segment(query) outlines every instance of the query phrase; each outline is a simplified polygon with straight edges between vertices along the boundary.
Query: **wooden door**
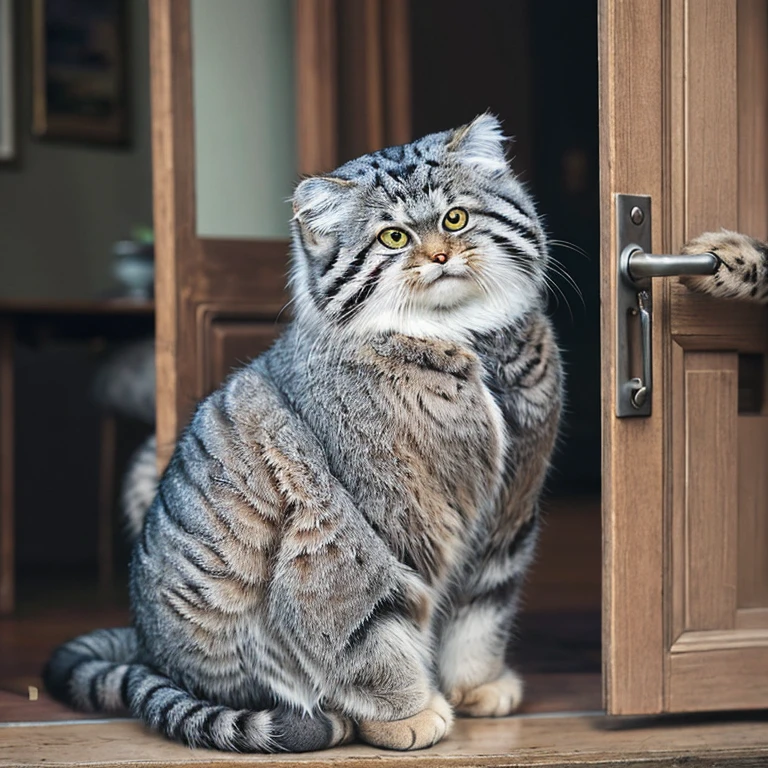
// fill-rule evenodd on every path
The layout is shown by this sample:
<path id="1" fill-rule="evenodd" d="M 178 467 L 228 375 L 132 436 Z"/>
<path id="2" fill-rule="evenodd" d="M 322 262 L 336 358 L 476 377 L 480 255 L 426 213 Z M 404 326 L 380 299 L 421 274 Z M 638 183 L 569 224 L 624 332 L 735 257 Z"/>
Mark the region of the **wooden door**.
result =
<path id="1" fill-rule="evenodd" d="M 323 172 L 358 153 L 410 140 L 410 75 L 408 69 L 408 0 L 261 0 L 250 4 L 221 0 L 154 0 L 150 5 L 150 36 L 154 209 L 156 238 L 157 374 L 158 465 L 164 467 L 197 402 L 212 390 L 237 366 L 267 349 L 281 329 L 277 319 L 287 302 L 289 206 L 271 215 L 286 225 L 284 237 L 203 235 L 201 199 L 227 194 L 230 180 L 265 173 L 279 147 L 293 146 L 295 163 L 272 174 L 278 186 L 262 191 L 261 205 L 279 206 L 289 195 L 298 174 Z M 212 184 L 209 164 L 199 168 L 196 138 L 205 130 L 209 140 L 211 118 L 224 146 L 230 136 L 255 148 L 257 162 L 233 166 L 231 176 L 214 175 L 218 183 Z M 207 73 L 196 63 L 195 43 L 208 16 L 218 48 L 203 44 L 197 54 L 216 66 L 233 51 L 245 51 L 240 72 L 225 72 L 213 83 L 215 111 L 196 102 L 195 72 L 203 80 Z M 253 79 L 265 84 L 247 118 L 282 113 L 286 130 L 266 136 L 236 113 L 240 97 L 228 74 L 244 74 L 243 89 L 251 89 Z M 248 190 L 230 203 L 258 212 L 259 197 Z"/>
<path id="2" fill-rule="evenodd" d="M 192 9 L 190 0 L 154 0 L 150 5 L 150 31 L 154 210 L 156 238 L 157 374 L 157 416 L 158 460 L 161 467 L 167 463 L 180 430 L 187 422 L 197 402 L 221 382 L 232 368 L 267 349 L 279 330 L 275 320 L 288 299 L 284 288 L 288 261 L 288 239 L 259 239 L 251 237 L 206 237 L 198 234 L 198 198 L 195 141 L 196 126 L 193 93 L 193 46 Z"/>
<path id="3" fill-rule="evenodd" d="M 726 227 L 765 239 L 768 232 L 767 173 L 768 16 L 766 0 L 600 0 L 600 64 L 603 454 L 604 564 L 604 691 L 608 712 L 622 714 L 734 709 L 768 706 L 768 408 L 765 395 L 768 319 L 765 309 L 690 294 L 675 278 L 654 278 L 652 343 L 655 389 L 650 417 L 624 418 L 615 416 L 617 250 L 614 194 L 623 193 L 651 196 L 653 253 L 677 253 L 684 242 L 703 231 Z"/>

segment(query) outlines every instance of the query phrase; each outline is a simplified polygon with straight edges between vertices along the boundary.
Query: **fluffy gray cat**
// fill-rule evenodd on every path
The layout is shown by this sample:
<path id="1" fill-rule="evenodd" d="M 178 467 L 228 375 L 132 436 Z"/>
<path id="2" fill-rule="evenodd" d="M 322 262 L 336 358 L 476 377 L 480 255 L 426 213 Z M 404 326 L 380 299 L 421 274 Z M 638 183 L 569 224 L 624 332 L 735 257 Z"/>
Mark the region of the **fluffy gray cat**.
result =
<path id="1" fill-rule="evenodd" d="M 544 313 L 548 244 L 531 200 L 506 163 L 501 127 L 493 116 L 482 115 L 469 125 L 351 160 L 328 176 L 303 180 L 294 193 L 292 288 L 296 318 L 271 350 L 237 373 L 200 405 L 159 484 L 133 552 L 130 584 L 134 627 L 93 632 L 57 648 L 44 675 L 51 694 L 84 711 L 128 710 L 152 728 L 187 745 L 242 751 L 315 750 L 359 738 L 374 745 L 403 750 L 429 747 L 450 732 L 454 712 L 474 716 L 506 716 L 521 703 L 522 682 L 504 661 L 520 583 L 531 559 L 538 528 L 537 503 L 557 431 L 561 399 L 561 368 L 550 322 Z"/>

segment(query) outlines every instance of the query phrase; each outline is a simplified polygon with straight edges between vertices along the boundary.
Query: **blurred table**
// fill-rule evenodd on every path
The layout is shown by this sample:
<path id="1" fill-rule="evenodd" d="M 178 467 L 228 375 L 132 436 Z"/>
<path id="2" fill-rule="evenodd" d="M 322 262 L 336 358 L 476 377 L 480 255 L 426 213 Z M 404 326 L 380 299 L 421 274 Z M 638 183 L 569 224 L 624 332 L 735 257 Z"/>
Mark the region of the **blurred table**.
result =
<path id="1" fill-rule="evenodd" d="M 117 340 L 134 338 L 154 333 L 154 301 L 123 299 L 67 300 L 32 299 L 0 299 L 0 615 L 12 613 L 15 603 L 15 536 L 14 532 L 15 504 L 14 498 L 15 450 L 14 428 L 15 410 L 14 389 L 16 344 L 20 340 L 30 341 L 56 339 L 96 339 Z"/>

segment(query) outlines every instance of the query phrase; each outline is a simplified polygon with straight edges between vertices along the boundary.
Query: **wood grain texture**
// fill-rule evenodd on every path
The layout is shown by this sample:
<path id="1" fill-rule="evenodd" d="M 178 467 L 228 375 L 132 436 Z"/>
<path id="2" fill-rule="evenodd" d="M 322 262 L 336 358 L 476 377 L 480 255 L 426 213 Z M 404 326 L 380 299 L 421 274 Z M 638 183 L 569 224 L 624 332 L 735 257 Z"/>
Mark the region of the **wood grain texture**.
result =
<path id="1" fill-rule="evenodd" d="M 736 643 L 732 633 L 722 639 L 723 646 L 714 649 L 713 643 L 705 650 L 687 653 L 673 653 L 669 655 L 669 676 L 667 688 L 668 707 L 671 711 L 684 712 L 765 708 L 768 704 L 768 694 L 765 683 L 768 673 L 768 648 L 765 643 L 765 632 L 761 632 L 759 642 L 756 646 L 754 640 L 740 644 Z M 733 642 L 735 647 L 726 647 Z"/>
<path id="2" fill-rule="evenodd" d="M 411 140 L 411 96 L 409 0 L 336 0 L 338 17 L 338 95 L 339 162 L 343 162 L 365 153 Z"/>
<path id="3" fill-rule="evenodd" d="M 679 555 L 684 561 L 685 594 L 684 625 L 686 630 L 721 629 L 733 628 L 735 622 L 737 569 L 736 552 L 738 497 L 737 381 L 738 371 L 738 355 L 730 353 L 690 353 L 686 356 L 685 379 L 685 439 L 686 473 L 684 484 L 687 490 L 685 508 L 674 512 L 684 514 L 684 533 L 683 548 Z"/>
<path id="4" fill-rule="evenodd" d="M 410 0 L 297 0 L 295 7 L 298 149 L 300 174 L 311 174 L 330 170 L 343 161 L 387 146 L 411 141 Z"/>
<path id="5" fill-rule="evenodd" d="M 768 646 L 768 630 L 761 628 L 743 629 L 734 629 L 699 631 L 687 631 L 680 636 L 671 648 L 672 654 L 708 651 L 731 650 L 741 648 L 749 649 Z"/>
<path id="6" fill-rule="evenodd" d="M 200 335 L 210 348 L 200 357 L 204 361 L 203 372 L 206 377 L 204 385 L 208 391 L 212 391 L 236 369 L 246 365 L 248 361 L 269 348 L 282 328 L 273 322 L 254 323 L 249 316 L 245 321 L 229 316 L 216 313 L 208 329 Z"/>
<path id="7" fill-rule="evenodd" d="M 382 5 L 382 28 L 387 31 L 383 36 L 383 74 L 385 105 L 384 110 L 385 131 L 387 143 L 393 145 L 403 144 L 412 140 L 411 115 L 411 35 L 409 11 L 410 0 L 385 0 Z"/>
<path id="8" fill-rule="evenodd" d="M 724 228 L 736 229 L 739 224 L 738 166 L 737 33 L 737 3 L 733 0 L 685 0 L 686 80 L 686 239 L 708 230 Z"/>
<path id="9" fill-rule="evenodd" d="M 768 331 L 766 309 L 692 294 L 670 279 L 665 293 L 669 300 L 669 349 L 665 396 L 669 398 L 668 446 L 671 471 L 667 484 L 670 506 L 665 512 L 667 535 L 665 582 L 667 633 L 664 691 L 666 711 L 688 711 L 765 706 L 768 698 L 748 675 L 749 664 L 757 675 L 768 665 L 768 650 L 761 616 L 738 611 L 738 591 L 760 556 L 760 543 L 746 542 L 747 530 L 756 531 L 768 507 L 762 482 L 746 476 L 761 458 L 760 427 L 737 415 L 737 352 L 765 354 Z M 744 62 L 755 55 L 740 48 L 746 26 L 764 22 L 765 7 L 728 0 L 670 3 L 667 26 L 670 49 L 667 81 L 670 146 L 667 190 L 671 252 L 702 231 L 736 227 L 759 220 L 766 181 L 757 174 L 745 174 L 745 151 L 761 138 L 758 128 L 743 125 L 746 101 L 759 77 L 749 80 Z M 767 34 L 763 24 L 762 32 L 751 32 L 753 40 Z"/>
<path id="10" fill-rule="evenodd" d="M 676 281 L 671 287 L 670 332 L 675 337 L 708 337 L 706 343 L 712 349 L 742 348 L 743 344 L 756 339 L 763 345 L 764 332 L 768 324 L 768 308 L 746 302 L 729 302 L 726 310 L 722 301 L 702 294 L 695 294 Z M 672 249 L 677 250 L 685 240 L 700 233 L 696 231 L 691 231 Z M 709 229 L 719 229 L 715 224 L 710 224 Z M 727 343 L 731 346 L 722 346 Z"/>
<path id="11" fill-rule="evenodd" d="M 768 629 L 768 608 L 743 608 L 736 611 L 736 627 L 740 629 Z"/>
<path id="12" fill-rule="evenodd" d="M 156 348 L 158 465 L 162 470 L 170 456 L 185 415 L 177 401 L 177 391 L 180 385 L 177 363 L 182 352 L 179 341 L 179 291 L 182 274 L 180 264 L 188 250 L 194 247 L 194 150 L 191 63 L 190 9 L 188 0 L 156 0 L 149 7 L 150 42 L 151 128 L 153 168 L 153 198 L 155 242 Z"/>
<path id="13" fill-rule="evenodd" d="M 738 558 L 737 603 L 739 609 L 763 609 L 764 614 L 768 611 L 768 416 L 758 415 L 745 415 L 738 418 L 739 447 L 738 464 L 739 499 L 738 504 Z M 741 627 L 746 619 L 737 617 L 736 624 Z"/>
<path id="14" fill-rule="evenodd" d="M 613 195 L 620 192 L 651 195 L 654 201 L 653 244 L 662 246 L 662 121 L 663 3 L 658 0 L 601 0 L 599 7 L 600 144 L 601 200 L 601 339 L 604 352 L 601 365 L 602 392 L 604 563 L 603 601 L 605 706 L 612 714 L 661 712 L 663 705 L 663 636 L 662 607 L 663 545 L 662 527 L 663 491 L 663 409 L 656 404 L 650 418 L 616 419 L 614 398 L 616 333 L 614 320 L 617 251 Z M 654 323 L 654 369 L 660 372 L 663 323 Z M 663 317 L 663 304 L 660 300 L 654 310 L 658 318 Z"/>
<path id="15" fill-rule="evenodd" d="M 241 755 L 190 749 L 148 733 L 134 721 L 99 724 L 63 724 L 55 726 L 17 728 L 9 727 L 0 731 L 0 765 L 6 768 L 13 766 L 87 766 L 102 768 L 133 765 L 156 766 L 207 766 L 219 768 L 243 765 L 281 765 L 308 768 L 389 768 L 429 768 L 491 766 L 563 768 L 574 765 L 631 768 L 700 768 L 712 766 L 750 768 L 764 766 L 768 756 L 765 716 L 733 722 L 713 720 L 655 721 L 650 719 L 614 721 L 598 716 L 458 720 L 451 736 L 431 749 L 413 753 L 398 753 L 355 744 L 318 753 L 265 755 Z"/>
<path id="16" fill-rule="evenodd" d="M 738 0 L 737 6 L 738 28 L 738 132 L 739 178 L 738 193 L 739 213 L 738 230 L 764 240 L 768 239 L 768 2 L 764 0 Z"/>
<path id="17" fill-rule="evenodd" d="M 694 680 L 690 670 L 718 654 L 717 679 L 726 686 L 731 662 L 735 687 L 746 678 L 727 641 L 748 643 L 736 628 L 738 453 L 736 352 L 761 352 L 766 348 L 766 310 L 694 296 L 672 279 L 654 281 L 654 364 L 656 388 L 651 418 L 616 420 L 613 415 L 613 362 L 607 354 L 603 362 L 604 594 L 606 706 L 613 713 L 670 711 L 689 706 L 710 710 L 722 705 L 702 688 L 683 689 Z M 737 228 L 745 215 L 755 222 L 763 216 L 760 171 L 742 180 L 739 165 L 752 145 L 763 140 L 758 118 L 750 111 L 753 127 L 740 126 L 749 94 L 764 74 L 749 80 L 747 61 L 756 61 L 765 25 L 752 32 L 752 51 L 738 53 L 736 0 L 689 0 L 685 2 L 639 3 L 604 0 L 600 5 L 602 263 L 603 349 L 617 348 L 613 320 L 616 252 L 611 195 L 620 192 L 650 194 L 653 200 L 653 252 L 675 253 L 686 240 L 706 229 Z M 692 626 L 715 632 L 687 647 L 684 663 L 670 649 Z M 759 25 L 765 11 L 749 2 L 738 6 L 739 26 Z M 757 701 L 752 687 L 739 704 L 737 687 L 729 693 L 727 707 Z M 744 648 L 759 659 L 764 649 Z"/>
<path id="18" fill-rule="evenodd" d="M 14 400 L 14 349 L 15 339 L 13 319 L 0 317 L 0 615 L 13 613 L 15 605 L 15 544 L 14 439 L 15 423 Z"/>
<path id="19" fill-rule="evenodd" d="M 338 123 L 337 104 L 337 0 L 295 0 L 294 14 L 297 102 L 296 106 L 299 173 L 309 175 L 328 171 L 336 167 L 338 159 L 337 142 Z"/>

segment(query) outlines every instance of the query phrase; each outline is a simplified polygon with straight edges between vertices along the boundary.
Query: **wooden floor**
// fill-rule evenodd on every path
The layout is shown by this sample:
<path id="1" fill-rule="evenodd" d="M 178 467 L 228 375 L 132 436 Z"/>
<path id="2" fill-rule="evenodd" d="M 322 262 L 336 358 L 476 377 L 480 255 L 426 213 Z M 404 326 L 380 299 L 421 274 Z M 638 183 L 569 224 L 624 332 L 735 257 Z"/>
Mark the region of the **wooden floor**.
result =
<path id="1" fill-rule="evenodd" d="M 600 527 L 598 502 L 594 499 L 553 502 L 547 514 L 538 559 L 525 593 L 524 610 L 516 628 L 516 640 L 511 647 L 511 663 L 524 674 L 526 685 L 525 713 L 599 710 L 601 705 L 600 658 Z M 0 722 L 57 721 L 81 717 L 50 699 L 41 688 L 40 672 L 52 649 L 64 640 L 100 627 L 125 626 L 129 621 L 125 584 L 118 584 L 110 595 L 100 595 L 92 580 L 73 581 L 70 577 L 51 577 L 20 580 L 18 609 L 14 616 L 0 619 Z"/>
<path id="2" fill-rule="evenodd" d="M 562 766 L 621 766 L 625 768 L 685 768 L 737 766 L 755 768 L 768 766 L 768 723 L 764 714 L 724 722 L 716 719 L 651 721 L 631 720 L 617 723 L 601 716 L 565 716 L 541 715 L 492 720 L 458 720 L 451 737 L 428 750 L 410 753 L 396 753 L 355 744 L 323 752 L 294 755 L 236 755 L 204 750 L 193 750 L 154 736 L 134 721 L 27 726 L 0 726 L 0 766 L 68 767 L 73 766 L 162 766 L 169 768 L 185 766 L 288 765 L 306 768 L 420 768 L 436 768 L 440 766 L 545 766 L 555 768 Z"/>
<path id="3" fill-rule="evenodd" d="M 526 700 L 520 715 L 499 720 L 459 720 L 450 738 L 430 750 L 416 753 L 392 753 L 356 744 L 312 755 L 240 756 L 181 747 L 146 731 L 139 723 L 126 719 L 93 721 L 51 701 L 41 689 L 40 669 L 54 646 L 72 636 L 98 627 L 126 625 L 128 617 L 124 586 L 104 598 L 91 585 L 60 578 L 21 582 L 19 609 L 13 617 L 0 619 L 0 766 L 68 767 L 73 766 L 223 766 L 239 764 L 290 764 L 310 768 L 364 768 L 420 765 L 430 768 L 440 766 L 622 766 L 626 768 L 729 766 L 768 767 L 768 714 L 651 719 L 610 719 L 601 714 L 600 649 L 600 521 L 595 500 L 551 503 L 537 561 L 526 591 L 525 608 L 518 624 L 510 659 L 526 679 Z"/>
<path id="4" fill-rule="evenodd" d="M 0 620 L 0 723 L 32 721 L 37 722 L 70 720 L 84 717 L 50 699 L 42 688 L 40 672 L 52 649 L 63 641 L 101 626 L 125 626 L 128 622 L 128 608 L 101 604 L 96 593 L 89 597 L 88 604 L 73 608 L 71 595 L 66 599 L 68 589 L 61 588 L 49 593 L 39 606 L 34 604 L 16 618 Z M 578 612 L 569 614 L 527 613 L 520 617 L 517 632 L 520 639 L 511 648 L 511 663 L 525 675 L 526 697 L 523 711 L 529 713 L 599 710 L 601 706 L 599 615 L 595 612 Z M 64 594 L 58 606 L 49 604 L 55 594 Z M 81 586 L 77 593 L 81 599 L 90 592 Z"/>

